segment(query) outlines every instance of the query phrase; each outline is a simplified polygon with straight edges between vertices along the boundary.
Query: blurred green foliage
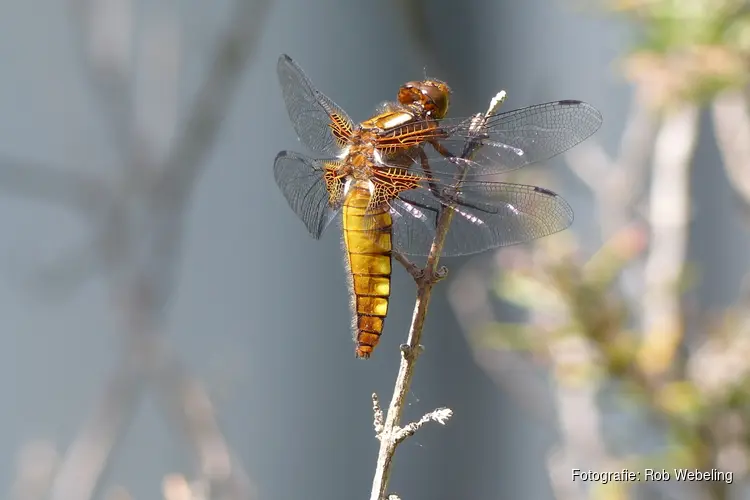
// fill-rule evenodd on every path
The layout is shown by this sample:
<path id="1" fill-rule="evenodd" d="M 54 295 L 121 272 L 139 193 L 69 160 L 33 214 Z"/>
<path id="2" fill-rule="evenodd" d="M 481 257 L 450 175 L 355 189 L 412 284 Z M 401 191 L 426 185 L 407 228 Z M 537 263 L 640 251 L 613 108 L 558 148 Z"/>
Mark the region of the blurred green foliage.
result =
<path id="1" fill-rule="evenodd" d="M 748 63 L 750 56 L 750 3 L 743 0 L 613 0 L 606 5 L 617 13 L 635 22 L 641 33 L 639 41 L 625 62 L 625 72 L 634 82 L 644 84 L 650 88 L 654 103 L 658 106 L 678 104 L 685 100 L 707 103 L 725 89 L 745 86 L 748 82 Z"/>
<path id="2" fill-rule="evenodd" d="M 681 467 L 726 470 L 726 453 L 734 453 L 733 469 L 741 468 L 741 477 L 748 474 L 746 458 L 750 453 L 750 317 L 741 304 L 728 309 L 707 324 L 702 336 L 705 340 L 689 355 L 679 348 L 668 351 L 669 358 L 664 371 L 654 371 L 644 353 L 650 347 L 641 333 L 632 328 L 636 305 L 621 293 L 621 272 L 640 257 L 647 244 L 644 231 L 629 226 L 617 234 L 592 255 L 584 258 L 571 237 L 542 240 L 523 256 L 513 255 L 497 267 L 494 292 L 502 300 L 524 309 L 528 316 L 524 322 L 494 322 L 484 325 L 472 335 L 478 348 L 486 350 L 515 351 L 548 368 L 562 389 L 591 385 L 601 387 L 606 382 L 616 381 L 625 405 L 635 405 L 648 413 L 654 424 L 666 434 L 668 444 L 655 453 L 641 456 L 622 456 L 622 466 L 637 470 Z M 628 484 L 598 486 L 595 498 L 627 498 Z M 726 483 L 718 482 L 711 486 L 712 498 L 725 499 Z"/>

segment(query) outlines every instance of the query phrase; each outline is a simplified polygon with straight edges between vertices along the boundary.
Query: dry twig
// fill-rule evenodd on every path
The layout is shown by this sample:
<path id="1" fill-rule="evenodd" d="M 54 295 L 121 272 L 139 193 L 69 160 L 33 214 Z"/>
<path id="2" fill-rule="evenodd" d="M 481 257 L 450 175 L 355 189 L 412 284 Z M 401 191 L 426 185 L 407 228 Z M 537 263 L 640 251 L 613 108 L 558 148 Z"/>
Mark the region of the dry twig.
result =
<path id="1" fill-rule="evenodd" d="M 445 408 L 439 408 L 423 416 L 419 421 L 410 423 L 401 428 L 400 424 L 406 404 L 406 398 L 414 375 L 415 363 L 422 350 L 420 342 L 422 336 L 424 323 L 434 284 L 448 274 L 445 267 L 438 268 L 439 260 L 454 213 L 449 207 L 444 207 L 438 218 L 435 236 L 424 269 L 420 270 L 403 256 L 397 255 L 397 259 L 402 262 L 415 279 L 417 284 L 417 298 L 406 344 L 401 345 L 401 360 L 389 408 L 384 419 L 377 395 L 373 393 L 374 423 L 377 437 L 380 443 L 370 500 L 384 500 L 392 467 L 392 462 L 398 445 L 429 421 L 434 421 L 444 425 L 452 415 L 452 410 Z M 501 92 L 492 100 L 485 115 L 476 115 L 475 128 L 480 128 L 490 115 L 494 113 L 505 97 L 505 92 Z M 475 152 L 477 146 L 469 140 L 461 157 L 468 158 Z"/>

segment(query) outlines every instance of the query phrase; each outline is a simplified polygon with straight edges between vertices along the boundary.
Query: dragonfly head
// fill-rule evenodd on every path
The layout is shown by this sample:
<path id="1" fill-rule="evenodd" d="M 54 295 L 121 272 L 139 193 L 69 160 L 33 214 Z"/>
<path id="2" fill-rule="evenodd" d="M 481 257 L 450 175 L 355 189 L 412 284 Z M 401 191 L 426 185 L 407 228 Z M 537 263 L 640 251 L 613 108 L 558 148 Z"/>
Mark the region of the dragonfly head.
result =
<path id="1" fill-rule="evenodd" d="M 441 81 L 433 79 L 424 79 L 426 80 L 408 82 L 401 86 L 398 93 L 398 101 L 403 105 L 420 108 L 426 117 L 436 119 L 440 119 L 444 118 L 448 111 L 451 90 L 447 84 Z"/>

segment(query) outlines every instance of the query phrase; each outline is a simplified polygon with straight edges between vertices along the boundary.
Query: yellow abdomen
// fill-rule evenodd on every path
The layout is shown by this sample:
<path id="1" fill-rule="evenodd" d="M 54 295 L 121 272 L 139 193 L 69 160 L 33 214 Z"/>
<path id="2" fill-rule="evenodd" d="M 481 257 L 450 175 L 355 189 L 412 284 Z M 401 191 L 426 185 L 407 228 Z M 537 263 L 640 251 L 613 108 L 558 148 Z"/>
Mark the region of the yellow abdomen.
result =
<path id="1" fill-rule="evenodd" d="M 387 314 L 390 292 L 392 247 L 391 238 L 392 218 L 386 209 L 374 212 L 367 210 L 370 199 L 370 193 L 365 187 L 355 186 L 350 189 L 342 209 L 343 235 L 350 273 L 350 288 L 354 321 L 354 339 L 356 344 L 355 353 L 358 358 L 368 358 L 378 343 L 383 330 L 384 320 Z"/>

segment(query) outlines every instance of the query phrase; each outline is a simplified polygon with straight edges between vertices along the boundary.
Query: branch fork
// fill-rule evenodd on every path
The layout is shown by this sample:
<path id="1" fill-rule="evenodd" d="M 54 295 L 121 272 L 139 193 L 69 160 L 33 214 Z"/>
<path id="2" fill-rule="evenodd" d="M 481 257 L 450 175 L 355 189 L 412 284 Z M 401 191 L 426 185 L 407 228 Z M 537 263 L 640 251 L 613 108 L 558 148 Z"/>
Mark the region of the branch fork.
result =
<path id="1" fill-rule="evenodd" d="M 432 285 L 447 277 L 448 271 L 447 267 L 443 266 L 433 270 L 429 265 L 425 268 L 421 268 L 416 264 L 412 262 L 404 255 L 398 252 L 394 251 L 393 256 L 405 269 L 412 277 L 418 286 L 420 286 L 428 283 Z"/>
<path id="2" fill-rule="evenodd" d="M 390 439 L 395 444 L 399 444 L 409 437 L 413 436 L 416 432 L 426 424 L 430 422 L 435 422 L 445 426 L 453 414 L 452 410 L 444 407 L 438 408 L 422 416 L 418 421 L 414 421 L 403 427 L 395 425 L 390 429 L 385 428 L 384 414 L 380 405 L 378 395 L 374 393 L 372 395 L 374 419 L 374 426 L 376 438 L 382 442 L 385 439 Z"/>

